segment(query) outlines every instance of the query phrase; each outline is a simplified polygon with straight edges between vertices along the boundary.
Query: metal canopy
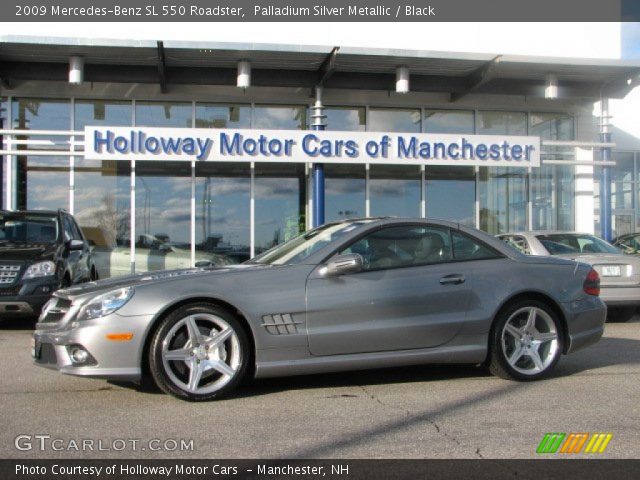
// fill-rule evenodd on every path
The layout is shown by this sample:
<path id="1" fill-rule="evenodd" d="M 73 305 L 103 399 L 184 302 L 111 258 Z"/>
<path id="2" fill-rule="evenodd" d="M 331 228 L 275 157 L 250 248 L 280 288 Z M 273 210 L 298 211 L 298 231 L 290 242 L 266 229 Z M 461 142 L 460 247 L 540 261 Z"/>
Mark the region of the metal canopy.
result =
<path id="1" fill-rule="evenodd" d="M 550 72 L 558 76 L 559 98 L 598 99 L 601 95 L 620 99 L 640 82 L 640 62 L 505 55 L 340 47 L 166 41 L 162 42 L 0 36 L 0 83 L 5 90 L 29 80 L 67 81 L 69 55 L 81 55 L 85 61 L 85 82 L 157 83 L 169 91 L 172 84 L 235 85 L 237 62 L 243 58 L 252 62 L 252 86 L 312 88 L 320 84 L 327 88 L 393 91 L 396 66 L 407 65 L 411 73 L 411 92 L 450 92 L 453 102 L 471 93 L 543 96 L 545 78 Z"/>

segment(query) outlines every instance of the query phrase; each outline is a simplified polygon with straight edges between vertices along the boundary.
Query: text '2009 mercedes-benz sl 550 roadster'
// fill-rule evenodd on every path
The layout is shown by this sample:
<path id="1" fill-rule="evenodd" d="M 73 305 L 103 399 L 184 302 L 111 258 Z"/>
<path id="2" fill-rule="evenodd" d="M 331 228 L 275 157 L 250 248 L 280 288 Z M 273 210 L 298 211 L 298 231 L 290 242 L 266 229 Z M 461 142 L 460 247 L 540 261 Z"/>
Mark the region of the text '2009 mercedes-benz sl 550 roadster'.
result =
<path id="1" fill-rule="evenodd" d="M 477 230 L 449 222 L 421 219 L 378 218 L 347 220 L 313 229 L 241 265 L 158 272 L 93 282 L 57 292 L 43 310 L 35 331 L 32 352 L 36 363 L 68 374 L 135 381 L 149 375 L 163 391 L 187 400 L 209 400 L 230 393 L 245 376 L 270 377 L 432 363 L 488 365 L 493 373 L 506 379 L 533 380 L 549 375 L 562 354 L 570 353 L 598 341 L 603 332 L 606 308 L 599 296 L 599 275 L 589 265 L 551 257 L 528 257 L 495 238 Z"/>

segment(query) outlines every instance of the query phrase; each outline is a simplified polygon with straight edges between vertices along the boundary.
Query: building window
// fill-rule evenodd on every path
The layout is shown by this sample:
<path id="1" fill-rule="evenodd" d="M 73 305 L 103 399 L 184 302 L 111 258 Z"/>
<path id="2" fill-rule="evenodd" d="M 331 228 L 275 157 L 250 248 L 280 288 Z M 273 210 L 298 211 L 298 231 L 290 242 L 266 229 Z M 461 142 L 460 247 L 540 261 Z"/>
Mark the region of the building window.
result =
<path id="1" fill-rule="evenodd" d="M 247 105 L 230 105 L 204 104 L 196 103 L 195 120 L 195 124 L 196 128 L 245 128 L 247 129 L 251 127 L 251 107 Z"/>
<path id="2" fill-rule="evenodd" d="M 374 131 L 409 132 L 415 132 L 417 133 L 421 131 L 421 113 L 419 109 L 403 109 L 381 108 L 371 108 L 369 111 L 369 118 L 368 131 Z"/>
<path id="3" fill-rule="evenodd" d="M 75 161 L 74 172 L 75 178 L 74 199 L 74 209 L 75 217 L 92 247 L 93 257 L 100 278 L 131 274 L 130 239 L 130 184 L 131 166 L 129 161 L 107 161 L 85 160 L 79 157 Z M 83 130 L 86 125 L 131 126 L 132 114 L 132 106 L 130 102 L 125 102 L 94 100 L 90 101 L 80 100 L 74 104 L 74 130 Z"/>
<path id="4" fill-rule="evenodd" d="M 363 217 L 366 215 L 365 208 L 366 197 L 365 196 L 365 165 L 347 164 L 342 165 L 338 164 L 326 164 L 324 168 L 325 174 L 325 218 L 326 222 L 330 222 L 350 218 Z"/>
<path id="5" fill-rule="evenodd" d="M 475 227 L 476 219 L 476 184 L 475 167 L 470 167 L 427 166 L 425 170 L 426 213 L 427 217 L 448 220 Z"/>
<path id="6" fill-rule="evenodd" d="M 416 166 L 371 165 L 369 178 L 370 208 L 372 216 L 389 216 L 420 217 L 421 186 L 421 177 L 420 168 Z"/>
<path id="7" fill-rule="evenodd" d="M 196 164 L 195 229 L 195 238 L 196 262 L 209 261 L 217 265 L 243 262 L 250 258 L 250 202 L 251 188 L 250 163 L 233 163 L 203 162 Z"/>
<path id="8" fill-rule="evenodd" d="M 136 165 L 135 216 L 136 227 L 135 244 L 135 271 L 147 271 L 180 268 L 187 268 L 191 266 L 191 209 L 191 162 L 169 161 L 137 161 Z"/>
<path id="9" fill-rule="evenodd" d="M 528 194 L 527 172 L 526 168 L 500 167 L 496 168 L 480 167 L 479 172 L 479 178 L 478 187 L 480 224 L 479 228 L 491 234 L 497 234 L 512 231 L 526 230 L 528 225 L 527 218 Z M 477 134 L 496 135 L 527 135 L 526 113 L 517 112 L 479 111 L 477 122 Z"/>
<path id="10" fill-rule="evenodd" d="M 188 103 L 162 102 L 154 102 L 138 101 L 136 104 L 135 113 L 136 117 L 135 122 L 136 126 L 159 127 L 181 127 L 188 128 L 192 127 L 192 105 Z"/>
<path id="11" fill-rule="evenodd" d="M 460 134 L 464 133 L 469 134 L 474 134 L 474 111 L 452 110 L 443 110 L 425 109 L 423 119 L 423 132 L 428 133 L 455 134 Z"/>
<path id="12" fill-rule="evenodd" d="M 636 179 L 634 153 L 630 152 L 613 152 L 613 159 L 617 164 L 610 167 L 611 189 L 611 206 L 612 212 L 611 225 L 613 237 L 635 232 L 639 208 L 637 199 L 639 183 Z M 602 166 L 594 167 L 594 186 L 596 218 L 596 231 L 600 230 L 600 181 L 602 174 Z"/>
<path id="13" fill-rule="evenodd" d="M 559 165 L 543 164 L 540 168 L 532 169 L 531 179 L 532 225 L 534 230 L 573 230 L 575 223 L 574 204 L 575 190 L 575 167 L 571 165 Z M 531 113 L 529 135 L 538 136 L 543 140 L 563 140 L 568 141 L 574 139 L 574 124 L 573 117 L 558 113 Z M 541 160 L 561 160 L 572 161 L 575 156 L 575 149 L 571 147 L 542 146 Z"/>
<path id="14" fill-rule="evenodd" d="M 256 163 L 255 168 L 254 193 L 255 197 L 255 255 L 260 254 L 270 248 L 293 238 L 305 230 L 306 186 L 304 164 L 286 164 Z"/>
<path id="15" fill-rule="evenodd" d="M 340 131 L 364 131 L 366 128 L 366 109 L 363 107 L 330 107 L 325 109 L 327 130 Z"/>
<path id="16" fill-rule="evenodd" d="M 60 208 L 69 209 L 69 158 L 64 156 L 37 156 L 17 155 L 17 209 L 56 209 Z M 58 100 L 23 98 L 13 101 L 12 109 L 13 119 L 13 128 L 32 130 L 57 130 L 68 131 L 70 127 L 70 102 L 66 100 Z M 27 135 L 15 136 L 15 140 L 36 140 L 43 143 L 36 145 L 17 145 L 16 149 L 68 150 L 67 140 L 66 136 L 43 136 L 31 137 Z"/>
<path id="17" fill-rule="evenodd" d="M 253 128 L 258 129 L 280 129 L 301 130 L 306 129 L 306 107 L 302 106 L 281 106 L 259 105 L 254 107 L 254 111 Z"/>

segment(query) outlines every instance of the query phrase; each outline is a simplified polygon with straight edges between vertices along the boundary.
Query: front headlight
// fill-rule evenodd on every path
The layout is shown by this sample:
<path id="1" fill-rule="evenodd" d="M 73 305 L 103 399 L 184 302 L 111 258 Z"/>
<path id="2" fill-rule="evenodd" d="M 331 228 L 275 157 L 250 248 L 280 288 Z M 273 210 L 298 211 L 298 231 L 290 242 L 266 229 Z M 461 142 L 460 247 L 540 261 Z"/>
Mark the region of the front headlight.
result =
<path id="1" fill-rule="evenodd" d="M 108 315 L 116 311 L 126 304 L 133 295 L 134 291 L 133 287 L 125 287 L 102 294 L 94 298 L 81 308 L 77 318 L 78 321 L 86 320 L 90 320 Z"/>
<path id="2" fill-rule="evenodd" d="M 23 279 L 29 279 L 42 277 L 51 276 L 55 275 L 56 266 L 53 261 L 43 261 L 45 262 L 40 262 L 30 265 L 26 270 L 23 276 Z"/>

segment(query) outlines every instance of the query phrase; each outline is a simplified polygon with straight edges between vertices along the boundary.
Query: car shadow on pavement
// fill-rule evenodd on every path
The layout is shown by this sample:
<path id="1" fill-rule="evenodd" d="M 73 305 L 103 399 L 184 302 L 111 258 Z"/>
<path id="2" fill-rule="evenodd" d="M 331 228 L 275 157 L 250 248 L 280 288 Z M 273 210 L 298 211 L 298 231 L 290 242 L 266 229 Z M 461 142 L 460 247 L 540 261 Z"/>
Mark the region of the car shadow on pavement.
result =
<path id="1" fill-rule="evenodd" d="M 24 330 L 33 331 L 37 322 L 38 316 L 28 317 L 0 318 L 0 330 L 13 330 L 11 331 Z"/>

